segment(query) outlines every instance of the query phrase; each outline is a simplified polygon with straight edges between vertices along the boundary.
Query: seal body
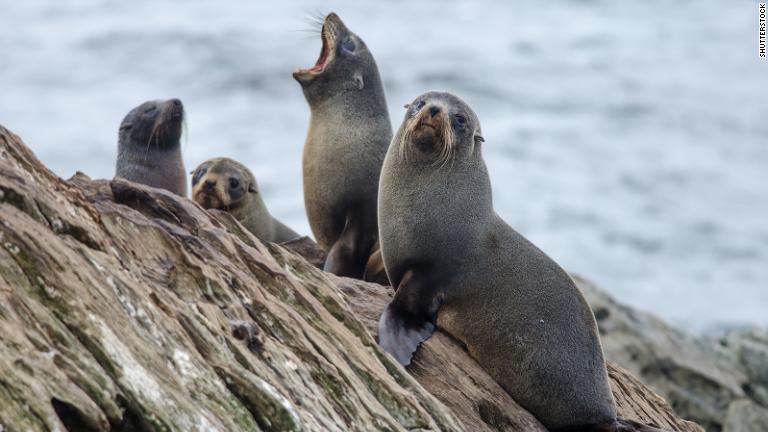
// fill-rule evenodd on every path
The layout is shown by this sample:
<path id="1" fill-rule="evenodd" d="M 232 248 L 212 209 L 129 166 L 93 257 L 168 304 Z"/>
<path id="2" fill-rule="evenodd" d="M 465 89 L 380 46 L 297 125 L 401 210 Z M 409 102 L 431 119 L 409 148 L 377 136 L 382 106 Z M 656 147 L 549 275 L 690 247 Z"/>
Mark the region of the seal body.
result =
<path id="1" fill-rule="evenodd" d="M 408 365 L 417 345 L 430 336 L 436 325 L 465 344 L 470 354 L 522 406 L 531 412 L 549 429 L 577 429 L 583 426 L 609 424 L 615 420 L 616 413 L 596 324 L 589 305 L 567 273 L 546 255 L 503 221 L 493 210 L 489 175 L 481 153 L 482 139 L 479 121 L 470 107 L 457 97 L 446 93 L 429 92 L 419 97 L 409 106 L 403 123 L 389 149 L 383 166 L 379 194 L 380 247 L 387 274 L 397 292 L 380 319 L 378 342 L 404 365 Z"/>
<path id="2" fill-rule="evenodd" d="M 183 106 L 179 98 L 162 101 L 158 100 L 145 102 L 131 110 L 124 118 L 119 129 L 118 152 L 115 175 L 137 183 L 168 190 L 181 196 L 186 196 L 187 192 L 186 176 L 181 152 L 180 141 L 184 116 Z"/>
<path id="3" fill-rule="evenodd" d="M 192 199 L 206 209 L 217 209 L 224 210 L 230 213 L 244 226 L 262 241 L 280 243 L 298 238 L 301 236 L 271 215 L 264 202 L 256 180 L 250 170 L 239 162 L 226 158 L 212 158 L 199 165 L 192 173 Z"/>
<path id="4" fill-rule="evenodd" d="M 325 18 L 321 33 L 322 47 L 320 56 L 314 68 L 294 71 L 294 77 L 301 85 L 311 113 L 309 128 L 303 151 L 303 184 L 305 205 L 310 226 L 318 244 L 329 254 L 324 269 L 342 276 L 361 277 L 378 235 L 376 205 L 380 170 L 392 135 L 384 91 L 375 61 L 364 42 L 347 28 L 336 14 L 331 13 Z"/>

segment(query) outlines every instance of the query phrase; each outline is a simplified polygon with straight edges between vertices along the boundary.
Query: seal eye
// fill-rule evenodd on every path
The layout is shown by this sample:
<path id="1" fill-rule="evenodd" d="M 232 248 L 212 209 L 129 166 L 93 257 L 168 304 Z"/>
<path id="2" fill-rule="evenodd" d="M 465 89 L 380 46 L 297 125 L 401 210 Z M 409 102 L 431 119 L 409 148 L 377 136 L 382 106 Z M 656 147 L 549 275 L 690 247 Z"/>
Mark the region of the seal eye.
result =
<path id="1" fill-rule="evenodd" d="M 233 189 L 237 189 L 239 185 L 240 184 L 238 179 L 233 177 L 229 178 L 229 188 L 235 190 Z"/>
<path id="2" fill-rule="evenodd" d="M 154 106 L 152 106 L 145 108 L 143 111 L 144 114 L 150 114 L 157 110 L 158 109 Z"/>
<path id="3" fill-rule="evenodd" d="M 416 113 L 417 113 L 425 106 L 426 102 L 424 101 L 420 101 L 412 105 L 411 103 L 409 106 L 410 107 L 409 116 L 413 117 Z"/>
<path id="4" fill-rule="evenodd" d="M 465 127 L 467 122 L 466 118 L 464 115 L 460 114 L 456 114 L 454 117 L 454 128 L 457 129 L 461 129 Z"/>
<path id="5" fill-rule="evenodd" d="M 355 42 L 349 38 L 348 38 L 341 42 L 341 50 L 346 53 L 351 53 L 355 51 L 356 47 Z"/>
<path id="6" fill-rule="evenodd" d="M 207 168 L 200 168 L 194 172 L 192 180 L 193 185 L 198 183 L 202 177 L 207 171 Z"/>

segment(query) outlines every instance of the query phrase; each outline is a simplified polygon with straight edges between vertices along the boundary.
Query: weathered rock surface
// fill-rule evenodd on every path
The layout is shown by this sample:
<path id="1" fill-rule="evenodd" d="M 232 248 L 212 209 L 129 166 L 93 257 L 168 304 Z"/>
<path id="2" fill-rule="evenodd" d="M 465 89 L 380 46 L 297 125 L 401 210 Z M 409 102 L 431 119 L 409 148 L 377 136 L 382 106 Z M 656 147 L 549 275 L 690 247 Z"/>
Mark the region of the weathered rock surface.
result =
<path id="1" fill-rule="evenodd" d="M 205 211 L 188 199 L 121 180 L 91 180 L 80 173 L 67 182 L 56 177 L 12 134 L 0 126 L 0 431 L 102 431 L 409 430 L 536 431 L 545 429 L 492 381 L 454 340 L 439 332 L 423 346 L 408 373 L 378 348 L 372 335 L 377 317 L 390 296 L 389 288 L 325 274 L 293 251 L 304 251 L 308 244 L 263 245 L 226 213 Z M 623 369 L 611 366 L 612 385 L 623 417 L 682 431 L 700 430 L 696 425 L 680 420 L 660 398 Z"/>
<path id="2" fill-rule="evenodd" d="M 597 320 L 606 357 L 626 368 L 670 402 L 676 413 L 701 425 L 708 431 L 741 432 L 762 432 L 768 430 L 765 425 L 768 418 L 768 332 L 764 330 L 733 331 L 722 337 L 695 336 L 674 328 L 651 314 L 638 311 L 622 305 L 584 278 L 575 275 L 575 279 L 590 303 Z"/>

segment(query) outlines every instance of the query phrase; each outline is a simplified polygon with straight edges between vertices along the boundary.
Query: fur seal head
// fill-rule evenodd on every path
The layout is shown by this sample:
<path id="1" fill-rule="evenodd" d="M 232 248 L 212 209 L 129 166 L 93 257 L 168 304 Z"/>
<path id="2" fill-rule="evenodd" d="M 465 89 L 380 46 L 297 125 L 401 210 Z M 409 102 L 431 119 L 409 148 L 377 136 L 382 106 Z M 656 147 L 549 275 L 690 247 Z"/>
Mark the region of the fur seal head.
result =
<path id="1" fill-rule="evenodd" d="M 179 146 L 184 118 L 184 110 L 182 102 L 178 99 L 147 101 L 131 110 L 124 118 L 119 129 L 119 143 L 123 145 L 131 144 L 148 149 L 170 150 Z"/>
<path id="2" fill-rule="evenodd" d="M 435 167 L 451 166 L 463 159 L 475 155 L 480 143 L 484 141 L 478 117 L 466 102 L 454 95 L 442 92 L 427 92 L 417 97 L 412 103 L 405 105 L 406 111 L 405 118 L 394 140 L 398 144 L 401 157 L 408 162 Z"/>
<path id="3" fill-rule="evenodd" d="M 225 211 L 229 213 L 258 238 L 263 241 L 280 243 L 298 238 L 300 235 L 271 215 L 262 198 L 255 177 L 248 168 L 236 161 L 226 158 L 213 158 L 204 162 L 192 172 L 192 199 L 206 209 L 215 209 Z"/>
<path id="4" fill-rule="evenodd" d="M 320 102 L 348 90 L 361 90 L 374 79 L 379 79 L 367 75 L 377 72 L 374 59 L 363 40 L 349 29 L 336 13 L 329 13 L 323 21 L 321 32 L 322 45 L 319 57 L 313 67 L 306 69 L 297 69 L 293 74 L 294 78 L 299 82 L 310 105 Z"/>
<path id="5" fill-rule="evenodd" d="M 258 185 L 250 170 L 234 160 L 226 158 L 213 158 L 202 163 L 192 174 L 192 199 L 206 209 L 235 210 L 244 205 L 248 205 L 248 194 L 258 194 Z"/>

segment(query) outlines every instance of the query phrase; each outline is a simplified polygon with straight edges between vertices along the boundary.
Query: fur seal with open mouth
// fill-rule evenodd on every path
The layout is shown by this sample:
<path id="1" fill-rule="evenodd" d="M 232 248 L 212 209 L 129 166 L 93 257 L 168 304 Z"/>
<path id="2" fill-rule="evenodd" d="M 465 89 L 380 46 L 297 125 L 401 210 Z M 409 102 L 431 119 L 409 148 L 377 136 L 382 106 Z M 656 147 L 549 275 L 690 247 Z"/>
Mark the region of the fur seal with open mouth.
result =
<path id="1" fill-rule="evenodd" d="M 319 245 L 328 253 L 325 270 L 343 276 L 361 278 L 378 235 L 376 204 L 380 171 L 392 134 L 384 90 L 375 60 L 363 40 L 349 29 L 336 14 L 331 13 L 324 20 L 321 31 L 322 49 L 314 68 L 296 70 L 293 75 L 300 84 L 311 111 L 309 128 L 303 151 L 303 184 L 305 205 L 310 226 Z"/>

